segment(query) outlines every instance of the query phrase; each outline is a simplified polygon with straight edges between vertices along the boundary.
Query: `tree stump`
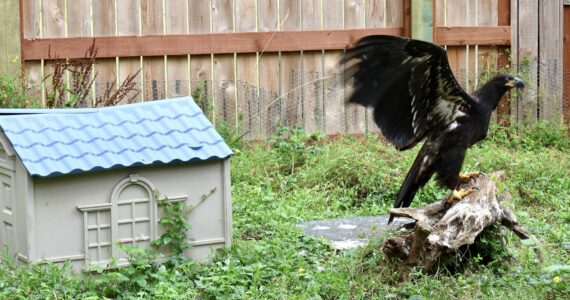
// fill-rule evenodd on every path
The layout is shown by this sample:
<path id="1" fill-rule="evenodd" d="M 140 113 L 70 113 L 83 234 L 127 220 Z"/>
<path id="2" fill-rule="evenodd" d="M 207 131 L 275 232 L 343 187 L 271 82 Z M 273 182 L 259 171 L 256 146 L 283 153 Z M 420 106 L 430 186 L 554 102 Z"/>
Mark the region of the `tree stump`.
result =
<path id="1" fill-rule="evenodd" d="M 514 232 L 522 239 L 528 239 L 529 235 L 522 225 L 518 221 L 510 208 L 500 205 L 501 201 L 512 198 L 507 190 L 500 192 L 494 180 L 504 181 L 504 172 L 496 172 L 488 176 L 482 174 L 461 185 L 460 188 L 473 188 L 473 192 L 459 201 L 452 204 L 447 203 L 447 197 L 441 201 L 433 203 L 422 208 L 394 208 L 389 211 L 397 217 L 407 217 L 416 220 L 412 225 L 411 231 L 408 235 L 392 237 L 383 242 L 383 251 L 388 259 L 400 259 L 408 268 L 422 264 L 424 271 L 431 271 L 434 266 L 441 256 L 457 252 L 460 247 L 473 244 L 476 238 L 480 234 L 489 226 L 495 224 L 501 224 Z"/>

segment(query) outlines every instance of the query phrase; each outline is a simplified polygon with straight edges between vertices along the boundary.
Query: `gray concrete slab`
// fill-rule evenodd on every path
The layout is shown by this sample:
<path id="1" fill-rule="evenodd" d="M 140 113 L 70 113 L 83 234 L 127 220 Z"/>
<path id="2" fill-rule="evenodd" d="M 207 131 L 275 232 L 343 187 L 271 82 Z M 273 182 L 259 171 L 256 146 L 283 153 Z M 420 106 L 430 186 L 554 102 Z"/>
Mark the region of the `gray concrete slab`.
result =
<path id="1" fill-rule="evenodd" d="M 352 249 L 361 247 L 365 245 L 371 240 L 376 239 L 381 236 L 384 232 L 392 230 L 398 230 L 404 225 L 411 222 L 411 219 L 400 218 L 396 218 L 392 224 L 387 225 L 388 216 L 384 215 L 380 216 L 353 217 L 325 220 L 320 220 L 301 222 L 296 225 L 302 228 L 305 235 L 315 237 L 322 237 L 330 241 L 333 248 L 339 250 Z"/>

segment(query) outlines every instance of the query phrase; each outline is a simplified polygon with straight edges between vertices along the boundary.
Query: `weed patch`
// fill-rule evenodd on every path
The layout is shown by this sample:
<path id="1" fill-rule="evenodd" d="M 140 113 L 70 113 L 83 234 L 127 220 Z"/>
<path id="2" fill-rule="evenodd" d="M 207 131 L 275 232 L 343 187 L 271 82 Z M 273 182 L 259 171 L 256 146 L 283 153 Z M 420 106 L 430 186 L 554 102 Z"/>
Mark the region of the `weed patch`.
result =
<path id="1" fill-rule="evenodd" d="M 29 93 L 21 82 L 19 78 L 3 74 L 0 74 L 0 108 L 24 108 L 35 107 L 39 104 L 30 96 L 28 96 Z"/>

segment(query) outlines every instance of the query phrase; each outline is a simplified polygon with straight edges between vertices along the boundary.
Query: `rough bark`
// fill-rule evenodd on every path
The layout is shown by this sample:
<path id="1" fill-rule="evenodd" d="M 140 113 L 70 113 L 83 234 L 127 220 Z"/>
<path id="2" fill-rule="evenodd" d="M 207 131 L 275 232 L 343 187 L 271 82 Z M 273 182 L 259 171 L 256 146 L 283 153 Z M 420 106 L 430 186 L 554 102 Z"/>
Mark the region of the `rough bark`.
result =
<path id="1" fill-rule="evenodd" d="M 496 172 L 490 175 L 482 174 L 466 183 L 462 184 L 461 188 L 474 188 L 473 192 L 459 201 L 449 205 L 446 198 L 421 208 L 391 208 L 390 213 L 400 217 L 406 217 L 414 219 L 410 233 L 403 236 L 392 237 L 386 240 L 383 245 L 383 251 L 389 259 L 400 259 L 407 267 L 421 265 L 425 271 L 430 271 L 441 256 L 457 252 L 461 246 L 473 244 L 477 236 L 490 225 L 501 224 L 514 232 L 522 239 L 530 238 L 527 232 L 509 207 L 500 205 L 501 201 L 511 197 L 507 191 L 500 192 L 495 181 L 504 181 L 504 172 Z"/>

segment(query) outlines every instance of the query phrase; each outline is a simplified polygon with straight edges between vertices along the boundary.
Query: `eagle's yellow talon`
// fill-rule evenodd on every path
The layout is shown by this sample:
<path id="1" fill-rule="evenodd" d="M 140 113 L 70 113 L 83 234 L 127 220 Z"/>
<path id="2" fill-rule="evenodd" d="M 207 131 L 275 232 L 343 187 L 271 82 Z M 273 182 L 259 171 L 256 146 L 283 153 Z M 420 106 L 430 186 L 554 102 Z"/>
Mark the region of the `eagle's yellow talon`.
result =
<path id="1" fill-rule="evenodd" d="M 449 204 L 453 204 L 455 200 L 456 201 L 459 201 L 463 199 L 463 197 L 464 197 L 472 193 L 474 190 L 473 188 L 469 188 L 467 189 L 453 190 L 452 194 L 448 197 L 447 201 Z"/>
<path id="2" fill-rule="evenodd" d="M 459 174 L 459 182 L 462 183 L 467 183 L 473 178 L 480 176 L 480 173 L 478 172 L 471 172 L 469 173 Z"/>

